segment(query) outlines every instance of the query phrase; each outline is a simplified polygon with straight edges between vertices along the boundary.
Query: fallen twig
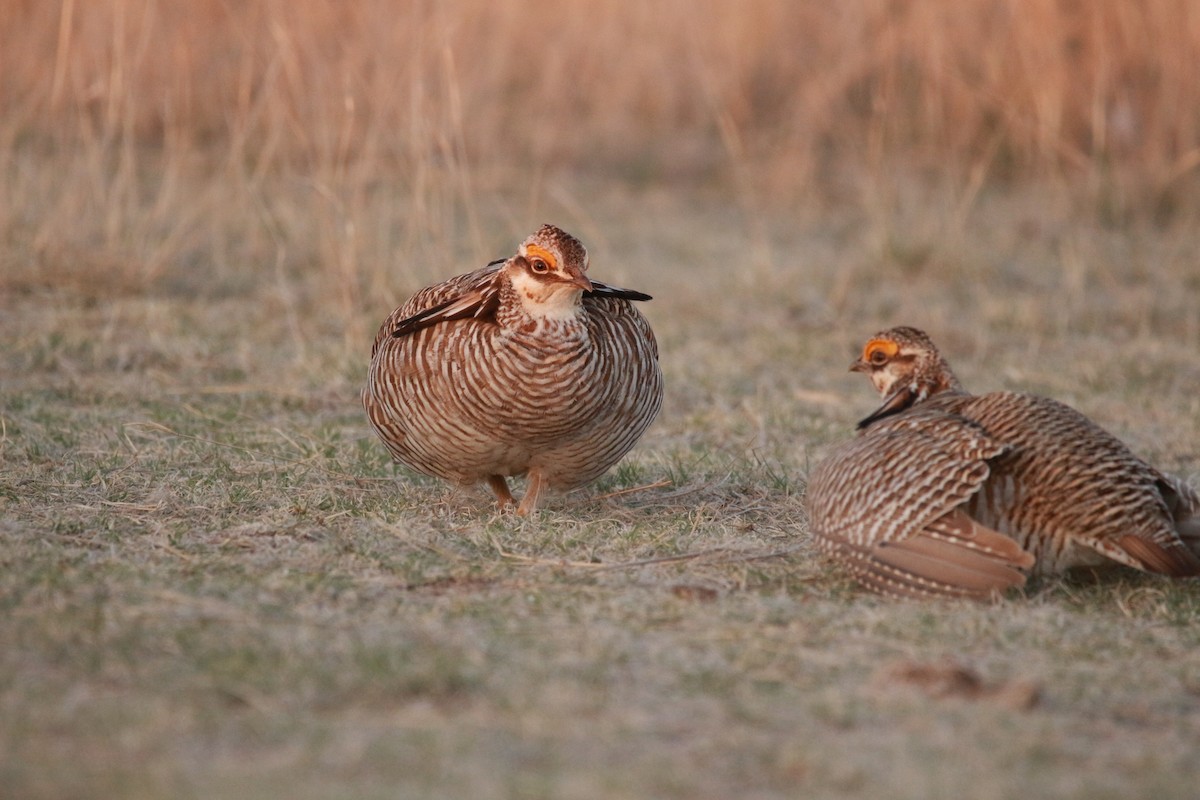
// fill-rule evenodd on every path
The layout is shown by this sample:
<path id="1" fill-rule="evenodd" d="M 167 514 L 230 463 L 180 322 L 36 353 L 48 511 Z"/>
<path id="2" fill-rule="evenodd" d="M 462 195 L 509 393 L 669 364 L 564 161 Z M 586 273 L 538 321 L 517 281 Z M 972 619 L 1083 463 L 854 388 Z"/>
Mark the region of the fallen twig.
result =
<path id="1" fill-rule="evenodd" d="M 599 495 L 593 498 L 595 500 L 602 500 L 624 495 L 667 486 L 672 485 L 671 479 L 664 479 L 656 482 L 639 486 L 622 489 Z"/>

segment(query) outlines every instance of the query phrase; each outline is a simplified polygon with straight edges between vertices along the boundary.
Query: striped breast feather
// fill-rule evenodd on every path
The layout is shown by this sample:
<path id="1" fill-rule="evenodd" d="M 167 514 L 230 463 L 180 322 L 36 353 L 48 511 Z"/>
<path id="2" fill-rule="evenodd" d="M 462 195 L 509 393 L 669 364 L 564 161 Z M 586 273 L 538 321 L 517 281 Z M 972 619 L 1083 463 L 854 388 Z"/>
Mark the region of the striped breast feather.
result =
<path id="1" fill-rule="evenodd" d="M 914 411 L 876 423 L 858 437 L 840 446 L 815 468 L 807 491 L 814 534 L 829 538 L 850 540 L 864 545 L 911 536 L 933 520 L 951 511 L 977 491 L 991 473 L 988 461 L 1008 451 L 1008 445 L 991 438 L 981 427 L 959 416 L 935 411 Z"/>
<path id="2" fill-rule="evenodd" d="M 587 323 L 592 336 L 605 341 L 612 347 L 625 350 L 627 357 L 651 358 L 656 364 L 659 356 L 656 339 L 648 320 L 631 304 L 630 300 L 649 299 L 649 295 L 632 290 L 615 288 L 600 284 L 600 291 L 585 293 L 583 306 L 587 312 Z"/>

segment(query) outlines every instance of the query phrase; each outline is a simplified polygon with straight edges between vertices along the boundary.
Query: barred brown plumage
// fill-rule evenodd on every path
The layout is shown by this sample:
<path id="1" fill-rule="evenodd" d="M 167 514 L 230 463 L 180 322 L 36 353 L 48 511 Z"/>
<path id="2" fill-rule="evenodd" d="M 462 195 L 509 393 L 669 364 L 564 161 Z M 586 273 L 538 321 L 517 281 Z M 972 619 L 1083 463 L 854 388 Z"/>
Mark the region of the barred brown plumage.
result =
<path id="1" fill-rule="evenodd" d="M 656 341 L 648 322 L 630 301 L 650 299 L 648 295 L 587 279 L 588 255 L 580 241 L 558 228 L 545 224 L 521 244 L 516 255 L 419 291 L 385 320 L 375 339 L 363 403 L 374 430 L 397 460 L 420 472 L 465 485 L 487 482 L 502 506 L 513 503 L 506 477 L 528 475 L 528 489 L 517 511 L 524 516 L 536 510 L 542 489 L 568 490 L 596 479 L 630 450 L 660 410 L 664 388 Z"/>
<path id="2" fill-rule="evenodd" d="M 1025 582 L 1021 569 L 1040 574 L 1117 564 L 1177 577 L 1200 576 L 1200 497 L 1181 480 L 1157 470 L 1133 454 L 1126 445 L 1075 410 L 1050 398 L 1010 392 L 967 394 L 926 333 L 901 326 L 872 336 L 850 369 L 867 374 L 885 402 L 859 424 L 861 436 L 835 449 L 813 472 L 807 494 L 813 533 L 821 547 L 843 561 L 863 584 L 882 593 L 907 596 L 949 595 L 983 598 Z"/>

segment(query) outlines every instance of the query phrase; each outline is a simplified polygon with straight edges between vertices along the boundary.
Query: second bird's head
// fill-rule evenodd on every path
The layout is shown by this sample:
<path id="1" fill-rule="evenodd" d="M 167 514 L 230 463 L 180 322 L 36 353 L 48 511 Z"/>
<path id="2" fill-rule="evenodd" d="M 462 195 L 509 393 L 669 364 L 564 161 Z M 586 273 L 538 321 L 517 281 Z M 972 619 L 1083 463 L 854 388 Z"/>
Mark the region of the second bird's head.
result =
<path id="1" fill-rule="evenodd" d="M 903 410 L 933 395 L 946 391 L 962 391 L 962 387 L 931 339 L 923 331 L 910 327 L 897 327 L 876 334 L 864 346 L 861 356 L 851 364 L 850 370 L 866 374 L 885 402 L 878 410 L 860 422 L 859 427 L 863 427 L 878 419 Z"/>
<path id="2" fill-rule="evenodd" d="M 587 251 L 579 240 L 553 225 L 544 225 L 520 244 L 517 254 L 508 260 L 503 268 L 522 304 L 529 313 L 542 317 L 568 316 L 575 313 L 580 305 L 582 294 L 594 288 L 585 273 L 588 267 Z"/>

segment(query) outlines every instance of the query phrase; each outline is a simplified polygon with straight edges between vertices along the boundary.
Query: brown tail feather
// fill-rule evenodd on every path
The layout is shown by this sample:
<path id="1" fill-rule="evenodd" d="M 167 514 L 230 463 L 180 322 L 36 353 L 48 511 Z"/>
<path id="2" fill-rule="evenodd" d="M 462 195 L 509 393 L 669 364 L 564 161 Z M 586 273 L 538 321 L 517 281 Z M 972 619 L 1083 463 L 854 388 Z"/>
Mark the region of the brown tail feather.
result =
<path id="1" fill-rule="evenodd" d="M 875 560 L 928 581 L 961 588 L 972 594 L 979 593 L 986 594 L 993 590 L 1002 591 L 1012 586 L 1025 585 L 1024 576 L 1007 565 L 958 546 L 922 535 L 918 535 L 904 541 L 883 544 L 872 550 Z"/>
<path id="2" fill-rule="evenodd" d="M 1117 545 L 1137 561 L 1145 570 L 1173 577 L 1193 577 L 1200 576 L 1200 559 L 1181 542 L 1167 548 L 1129 533 L 1118 540 Z"/>
<path id="3" fill-rule="evenodd" d="M 1018 569 L 1032 566 L 1034 558 L 1013 540 L 976 522 L 959 509 L 932 523 L 918 534 L 899 541 L 882 543 L 863 553 L 859 577 L 868 588 L 905 596 L 955 596 L 986 599 L 1025 584 L 1025 577 Z"/>
<path id="4" fill-rule="evenodd" d="M 972 550 L 977 550 L 1013 567 L 1028 569 L 1034 565 L 1035 561 L 1033 554 L 1026 551 L 1013 539 L 979 523 L 962 510 L 956 510 L 930 523 L 925 527 L 930 536 L 948 539 Z"/>

